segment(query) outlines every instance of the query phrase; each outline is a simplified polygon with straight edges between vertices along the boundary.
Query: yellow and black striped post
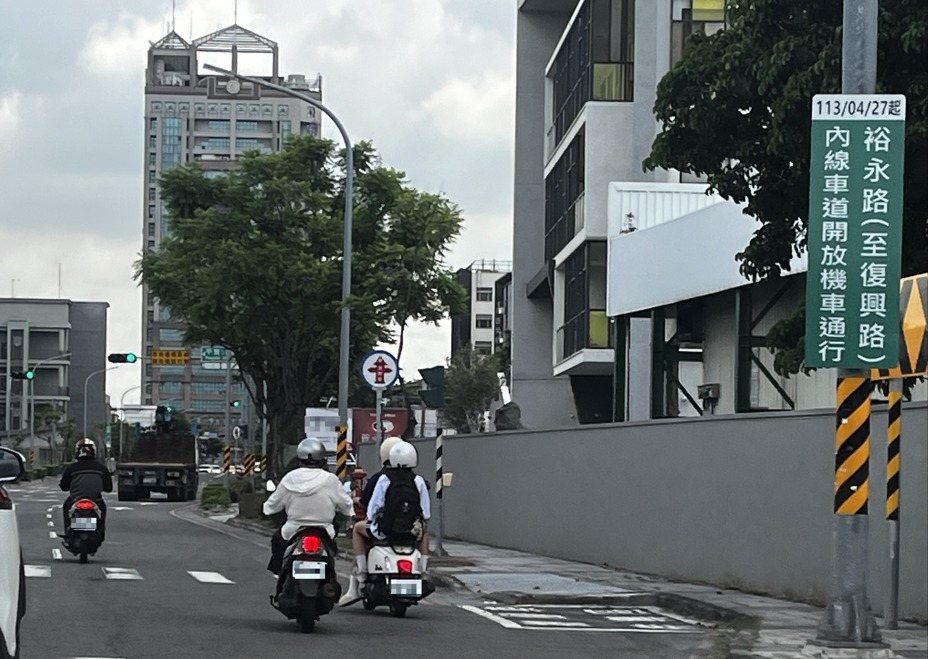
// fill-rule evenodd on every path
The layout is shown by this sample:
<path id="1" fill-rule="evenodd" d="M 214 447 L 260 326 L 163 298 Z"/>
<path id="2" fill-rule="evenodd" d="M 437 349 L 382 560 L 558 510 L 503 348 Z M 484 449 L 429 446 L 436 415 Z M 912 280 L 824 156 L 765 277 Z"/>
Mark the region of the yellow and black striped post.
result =
<path id="1" fill-rule="evenodd" d="M 255 455 L 250 453 L 249 453 L 244 456 L 243 465 L 244 469 L 243 474 L 247 476 L 254 474 L 255 459 Z"/>
<path id="2" fill-rule="evenodd" d="M 867 377 L 856 375 L 843 377 L 839 375 L 837 387 L 837 401 L 835 452 L 834 511 L 836 515 L 864 515 L 868 514 L 870 430 L 871 405 L 870 401 L 871 383 Z"/>
<path id="3" fill-rule="evenodd" d="M 267 470 L 268 458 L 266 454 L 262 454 L 256 457 L 256 461 L 260 469 L 261 474 L 267 476 Z"/>
<path id="4" fill-rule="evenodd" d="M 868 507 L 871 394 L 872 385 L 867 373 L 857 370 L 839 369 L 836 390 L 836 411 L 833 540 L 833 565 L 831 590 L 823 622 L 819 627 L 816 642 L 841 644 L 852 643 L 855 647 L 862 642 L 879 642 L 881 637 L 869 605 L 867 593 L 867 576 L 869 529 Z"/>
<path id="5" fill-rule="evenodd" d="M 338 429 L 336 453 L 336 474 L 339 480 L 343 481 L 347 479 L 347 434 L 348 430 L 347 425 L 340 425 Z"/>
<path id="6" fill-rule="evenodd" d="M 222 472 L 226 474 L 230 473 L 232 461 L 232 452 L 231 447 L 227 445 L 223 449 L 222 468 Z"/>
<path id="7" fill-rule="evenodd" d="M 889 525 L 890 585 L 887 593 L 884 614 L 884 626 L 888 629 L 898 629 L 899 554 L 900 531 L 899 522 L 900 498 L 901 442 L 902 379 L 890 380 L 887 415 L 887 464 L 886 477 L 887 481 L 886 516 Z"/>

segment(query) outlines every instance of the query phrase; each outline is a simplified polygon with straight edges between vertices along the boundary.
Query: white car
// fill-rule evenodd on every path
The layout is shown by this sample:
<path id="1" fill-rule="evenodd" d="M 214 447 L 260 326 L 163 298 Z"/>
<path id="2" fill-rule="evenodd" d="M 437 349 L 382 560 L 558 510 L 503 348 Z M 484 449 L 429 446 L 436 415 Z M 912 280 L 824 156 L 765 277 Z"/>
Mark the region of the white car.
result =
<path id="1" fill-rule="evenodd" d="M 24 569 L 14 505 L 3 485 L 18 480 L 24 473 L 24 459 L 22 455 L 10 449 L 0 448 L 0 658 L 4 659 L 20 657 L 19 638 L 20 625 L 25 609 L 25 588 Z"/>

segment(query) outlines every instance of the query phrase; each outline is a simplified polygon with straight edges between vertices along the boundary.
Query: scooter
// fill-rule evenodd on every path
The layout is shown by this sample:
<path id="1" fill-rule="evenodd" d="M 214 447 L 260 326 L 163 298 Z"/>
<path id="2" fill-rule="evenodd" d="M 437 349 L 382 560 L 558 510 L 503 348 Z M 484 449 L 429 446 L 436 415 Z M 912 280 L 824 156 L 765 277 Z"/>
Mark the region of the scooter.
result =
<path id="1" fill-rule="evenodd" d="M 101 509 L 92 499 L 78 499 L 69 510 L 70 525 L 64 537 L 63 542 L 64 547 L 73 554 L 79 556 L 80 563 L 88 563 L 88 556 L 96 553 L 103 541 L 99 528 L 103 517 Z"/>
<path id="2" fill-rule="evenodd" d="M 334 557 L 337 550 L 325 529 L 317 527 L 304 527 L 293 536 L 285 552 L 281 571 L 278 577 L 276 594 L 270 597 L 271 605 L 287 617 L 298 622 L 302 633 L 311 633 L 319 617 L 330 612 L 341 595 L 341 587 L 336 577 Z"/>
<path id="3" fill-rule="evenodd" d="M 379 606 L 388 606 L 391 614 L 395 617 L 405 617 L 408 607 L 415 605 L 434 591 L 434 586 L 423 578 L 427 558 L 423 556 L 413 543 L 395 543 L 388 541 L 376 541 L 374 547 L 367 553 L 368 577 L 361 590 L 364 609 L 370 611 Z"/>

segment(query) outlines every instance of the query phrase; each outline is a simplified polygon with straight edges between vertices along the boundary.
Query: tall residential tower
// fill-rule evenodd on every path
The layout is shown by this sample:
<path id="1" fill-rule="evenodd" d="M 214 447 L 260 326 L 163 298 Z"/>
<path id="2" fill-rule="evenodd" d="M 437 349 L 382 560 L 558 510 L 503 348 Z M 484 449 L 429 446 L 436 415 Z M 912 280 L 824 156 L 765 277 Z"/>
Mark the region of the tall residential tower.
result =
<path id="1" fill-rule="evenodd" d="M 197 162 L 210 177 L 219 176 L 237 166 L 238 157 L 246 151 L 279 152 L 290 133 L 320 135 L 320 115 L 311 105 L 269 89 L 201 70 L 204 58 L 211 64 L 224 57 L 223 67 L 237 72 L 247 61 L 248 73 L 321 99 L 321 76 L 309 80 L 303 75 L 280 76 L 278 68 L 278 44 L 236 24 L 189 42 L 173 31 L 151 46 L 148 53 L 145 87 L 145 139 L 143 224 L 143 249 L 156 249 L 162 238 L 170 234 L 170 218 L 160 195 L 159 180 L 164 172 L 183 163 Z M 224 372 L 212 369 L 200 359 L 200 345 L 187 346 L 192 358 L 187 366 L 154 366 L 146 358 L 141 377 L 143 403 L 170 405 L 198 422 L 201 429 L 220 429 L 226 409 Z M 149 358 L 153 350 L 183 347 L 184 326 L 143 285 L 142 354 Z M 233 386 L 232 399 L 241 399 L 245 393 L 239 383 Z M 252 73 L 255 65 L 265 67 L 261 75 Z"/>

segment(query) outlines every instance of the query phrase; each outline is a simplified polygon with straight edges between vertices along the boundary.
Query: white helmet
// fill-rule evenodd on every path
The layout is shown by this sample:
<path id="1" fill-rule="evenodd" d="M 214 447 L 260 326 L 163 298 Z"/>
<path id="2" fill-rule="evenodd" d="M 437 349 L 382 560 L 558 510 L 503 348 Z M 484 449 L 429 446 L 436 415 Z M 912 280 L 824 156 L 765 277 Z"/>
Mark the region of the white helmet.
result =
<path id="1" fill-rule="evenodd" d="M 400 437 L 392 436 L 384 439 L 381 444 L 380 453 L 381 463 L 386 464 L 390 459 L 390 451 L 394 445 L 402 440 Z"/>
<path id="2" fill-rule="evenodd" d="M 81 458 L 94 458 L 96 454 L 96 450 L 95 443 L 89 438 L 85 437 L 77 442 L 76 447 L 76 457 Z"/>
<path id="3" fill-rule="evenodd" d="M 391 466 L 395 468 L 414 468 L 417 466 L 418 458 L 417 452 L 415 448 L 411 443 L 401 440 L 394 445 L 391 449 L 389 455 Z"/>

